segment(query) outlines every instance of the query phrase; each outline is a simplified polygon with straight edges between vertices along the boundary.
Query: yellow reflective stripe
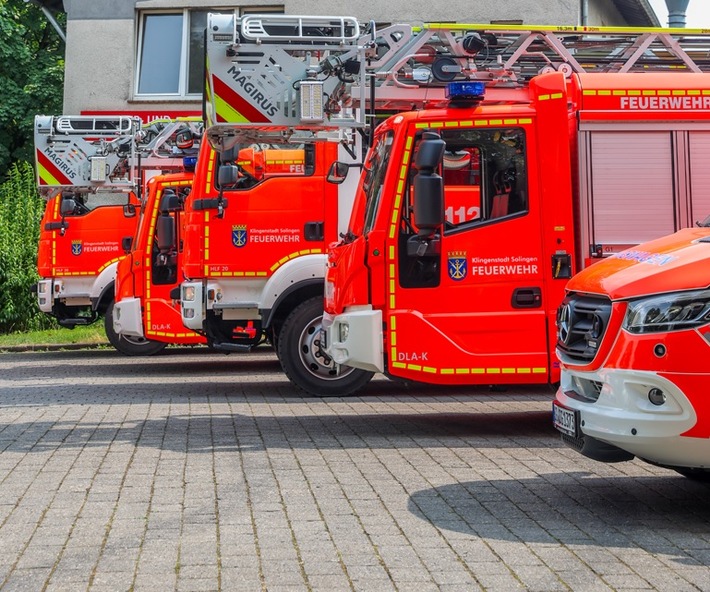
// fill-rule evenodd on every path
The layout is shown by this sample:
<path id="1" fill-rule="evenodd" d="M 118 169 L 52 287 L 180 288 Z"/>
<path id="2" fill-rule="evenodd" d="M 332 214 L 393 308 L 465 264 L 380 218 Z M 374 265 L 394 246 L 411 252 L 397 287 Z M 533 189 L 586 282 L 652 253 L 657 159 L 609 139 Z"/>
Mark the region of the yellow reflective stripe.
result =
<path id="1" fill-rule="evenodd" d="M 58 179 L 57 179 L 45 168 L 38 164 L 38 174 L 40 178 L 48 185 L 61 185 Z"/>
<path id="2" fill-rule="evenodd" d="M 231 123 L 249 123 L 249 120 L 233 107 L 226 101 L 217 95 L 214 95 L 214 104 L 217 115 L 222 118 L 223 121 L 227 121 Z"/>
<path id="3" fill-rule="evenodd" d="M 313 254 L 323 254 L 325 250 L 318 248 L 312 249 L 307 249 L 295 252 L 285 256 L 271 266 L 270 271 L 275 271 L 279 267 L 285 263 L 293 259 L 304 255 Z"/>

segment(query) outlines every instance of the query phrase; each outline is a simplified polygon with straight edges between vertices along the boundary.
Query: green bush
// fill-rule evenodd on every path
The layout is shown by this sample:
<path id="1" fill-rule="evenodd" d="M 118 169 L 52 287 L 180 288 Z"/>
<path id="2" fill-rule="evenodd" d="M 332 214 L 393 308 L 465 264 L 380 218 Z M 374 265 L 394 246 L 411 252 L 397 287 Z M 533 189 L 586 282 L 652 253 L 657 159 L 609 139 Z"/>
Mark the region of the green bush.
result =
<path id="1" fill-rule="evenodd" d="M 54 325 L 53 320 L 39 311 L 35 295 L 31 293 L 31 286 L 38 280 L 36 263 L 40 224 L 46 202 L 38 195 L 33 168 L 27 162 L 19 162 L 12 165 L 6 180 L 0 187 L 0 334 L 21 331 L 43 329 Z"/>

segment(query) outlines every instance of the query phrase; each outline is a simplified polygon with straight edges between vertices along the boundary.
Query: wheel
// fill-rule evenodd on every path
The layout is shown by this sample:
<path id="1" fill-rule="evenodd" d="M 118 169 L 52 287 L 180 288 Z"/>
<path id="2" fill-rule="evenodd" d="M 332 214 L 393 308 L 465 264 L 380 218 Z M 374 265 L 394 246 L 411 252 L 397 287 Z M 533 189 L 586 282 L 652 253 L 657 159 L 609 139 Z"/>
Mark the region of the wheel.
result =
<path id="1" fill-rule="evenodd" d="M 323 297 L 314 297 L 298 305 L 286 319 L 279 333 L 277 343 L 277 353 L 283 369 L 290 380 L 300 389 L 310 394 L 321 397 L 338 396 L 345 396 L 353 394 L 364 386 L 373 376 L 373 372 L 335 364 L 323 349 L 321 340 L 322 330 L 321 325 L 323 310 Z"/>
<path id="2" fill-rule="evenodd" d="M 109 341 L 117 351 L 125 355 L 134 356 L 146 356 L 153 355 L 161 351 L 166 347 L 167 343 L 160 342 L 140 337 L 120 335 L 114 331 L 113 324 L 113 318 L 114 302 L 112 299 L 105 313 L 104 320 L 105 331 Z"/>

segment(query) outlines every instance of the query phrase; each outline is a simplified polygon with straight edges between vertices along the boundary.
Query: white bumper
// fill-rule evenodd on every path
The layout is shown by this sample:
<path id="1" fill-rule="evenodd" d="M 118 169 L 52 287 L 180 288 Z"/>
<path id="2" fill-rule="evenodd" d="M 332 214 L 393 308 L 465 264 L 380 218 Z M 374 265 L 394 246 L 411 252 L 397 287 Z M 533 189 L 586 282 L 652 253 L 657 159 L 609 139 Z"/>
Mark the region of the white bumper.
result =
<path id="1" fill-rule="evenodd" d="M 40 310 L 45 313 L 52 313 L 56 299 L 63 302 L 69 306 L 91 306 L 91 298 L 96 278 L 92 276 L 78 277 L 53 278 L 40 280 L 37 284 L 37 291 L 38 305 Z"/>
<path id="2" fill-rule="evenodd" d="M 40 310 L 45 313 L 51 313 L 52 311 L 54 297 L 53 294 L 53 281 L 51 280 L 40 280 L 37 284 L 37 292 L 38 306 Z"/>
<path id="3" fill-rule="evenodd" d="M 605 370 L 599 373 L 586 373 L 563 370 L 556 399 L 563 407 L 579 412 L 579 424 L 577 428 L 582 434 L 610 444 L 650 462 L 677 467 L 697 467 L 710 468 L 710 439 L 680 436 L 697 424 L 697 415 L 689 400 L 675 384 L 653 372 L 644 372 L 628 370 Z M 666 401 L 659 405 L 652 403 L 648 393 L 653 389 L 661 389 Z M 598 399 L 594 401 L 581 395 L 586 392 L 588 398 L 595 390 L 599 391 Z"/>
<path id="4" fill-rule="evenodd" d="M 380 310 L 373 310 L 369 307 L 354 307 L 339 315 L 332 316 L 325 313 L 323 319 L 323 326 L 326 332 L 327 352 L 337 364 L 349 366 L 375 372 L 384 372 L 382 314 Z"/>
<path id="5" fill-rule="evenodd" d="M 202 282 L 183 282 L 180 287 L 181 315 L 182 322 L 185 327 L 194 331 L 201 331 L 203 328 L 203 322 L 205 315 L 205 296 L 204 287 Z"/>
<path id="6" fill-rule="evenodd" d="M 141 301 L 136 298 L 126 298 L 114 304 L 113 317 L 113 327 L 115 332 L 122 335 L 140 337 L 144 337 Z"/>

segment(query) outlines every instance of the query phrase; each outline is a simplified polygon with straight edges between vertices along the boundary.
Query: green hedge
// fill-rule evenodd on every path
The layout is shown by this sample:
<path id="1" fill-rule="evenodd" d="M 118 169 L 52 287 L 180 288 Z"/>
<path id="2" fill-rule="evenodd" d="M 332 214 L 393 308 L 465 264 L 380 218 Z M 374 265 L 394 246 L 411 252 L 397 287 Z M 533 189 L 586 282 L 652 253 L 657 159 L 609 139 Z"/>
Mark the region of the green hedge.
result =
<path id="1" fill-rule="evenodd" d="M 38 194 L 33 168 L 27 162 L 20 162 L 12 165 L 6 180 L 0 187 L 0 334 L 22 331 L 41 329 L 56 325 L 52 319 L 38 310 L 36 296 L 30 292 L 31 286 L 38 280 L 36 263 L 40 224 L 46 202 Z"/>

